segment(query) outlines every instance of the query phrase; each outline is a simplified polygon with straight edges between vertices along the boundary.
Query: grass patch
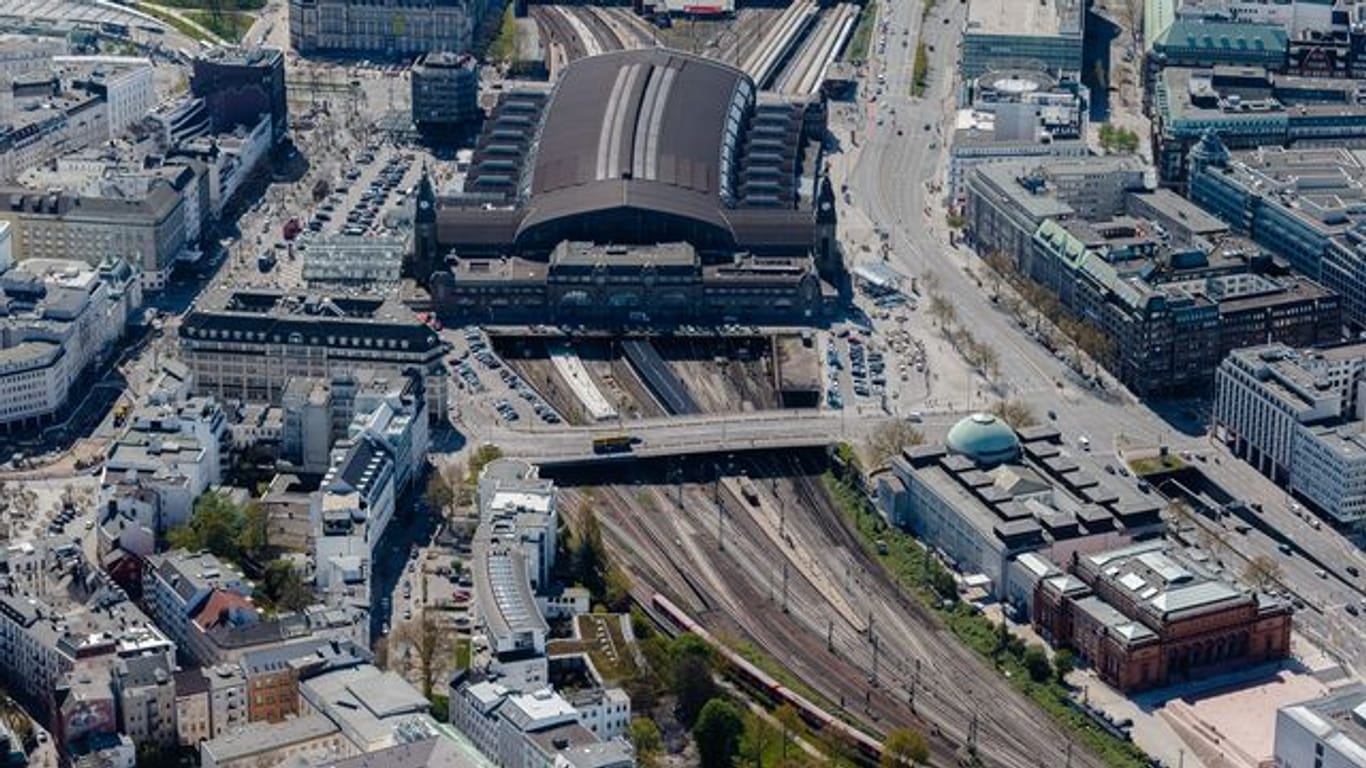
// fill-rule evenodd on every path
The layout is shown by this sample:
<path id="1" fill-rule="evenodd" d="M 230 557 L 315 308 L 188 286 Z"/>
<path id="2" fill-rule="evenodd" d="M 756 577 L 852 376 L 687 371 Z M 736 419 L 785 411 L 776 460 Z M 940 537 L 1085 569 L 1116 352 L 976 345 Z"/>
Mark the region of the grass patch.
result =
<path id="1" fill-rule="evenodd" d="M 1164 457 L 1158 456 L 1132 460 L 1128 462 L 1130 469 L 1137 475 L 1142 476 L 1177 470 L 1185 468 L 1185 462 L 1176 455 L 1170 453 Z"/>
<path id="2" fill-rule="evenodd" d="M 191 10 L 182 12 L 185 17 L 201 25 L 217 36 L 230 42 L 239 42 L 251 28 L 254 18 L 248 14 L 226 11 L 216 14 L 206 11 L 197 11 Z"/>
<path id="3" fill-rule="evenodd" d="M 208 12 L 213 11 L 216 5 L 218 10 L 225 12 L 236 11 L 252 11 L 264 9 L 267 0 L 157 0 L 157 4 L 177 9 L 200 10 Z"/>
<path id="4" fill-rule="evenodd" d="M 472 644 L 471 639 L 467 636 L 460 636 L 455 639 L 454 661 L 456 670 L 461 670 L 468 669 L 470 665 Z"/>
<path id="5" fill-rule="evenodd" d="M 927 48 L 925 42 L 918 42 L 916 47 L 913 65 L 911 95 L 915 97 L 922 96 L 927 87 L 928 73 L 929 72 Z"/>
<path id="6" fill-rule="evenodd" d="M 845 56 L 846 60 L 854 64 L 861 64 L 866 61 L 876 22 L 877 12 L 877 3 L 873 0 L 868 0 L 862 8 L 855 28 L 849 42 Z"/>
<path id="7" fill-rule="evenodd" d="M 506 7 L 500 23 L 498 33 L 490 43 L 486 58 L 492 63 L 510 63 L 516 58 L 518 47 L 518 32 L 514 14 L 514 4 L 510 2 Z"/>
<path id="8" fill-rule="evenodd" d="M 161 9 L 142 4 L 138 4 L 134 7 L 139 11 L 155 18 L 189 38 L 200 41 L 211 42 L 217 42 L 204 34 L 201 30 L 175 16 L 170 15 Z"/>
<path id="9" fill-rule="evenodd" d="M 1147 768 L 1147 755 L 1133 744 L 1110 735 L 1069 704 L 1070 691 L 1057 681 L 1035 682 L 1023 664 L 1023 643 L 1011 642 L 1002 647 L 1000 627 L 968 604 L 946 597 L 953 586 L 952 576 L 907 532 L 887 524 L 869 508 L 864 494 L 828 472 L 823 480 L 846 523 L 859 532 L 862 546 L 880 561 L 901 587 L 931 609 L 961 642 L 989 661 L 1021 691 L 1051 717 L 1072 737 L 1099 756 L 1106 765 L 1115 768 Z M 886 554 L 877 554 L 879 541 L 886 544 Z"/>

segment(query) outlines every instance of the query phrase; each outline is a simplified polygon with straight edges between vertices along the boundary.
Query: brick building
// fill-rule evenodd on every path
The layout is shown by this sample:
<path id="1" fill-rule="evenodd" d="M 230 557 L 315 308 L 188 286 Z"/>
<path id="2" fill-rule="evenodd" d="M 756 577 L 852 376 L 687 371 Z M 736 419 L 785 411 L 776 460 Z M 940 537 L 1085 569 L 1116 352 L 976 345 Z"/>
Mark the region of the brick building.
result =
<path id="1" fill-rule="evenodd" d="M 1119 549 L 1075 557 L 1070 572 L 1039 581 L 1033 599 L 1033 624 L 1052 644 L 1073 647 L 1107 683 L 1125 691 L 1160 687 L 1208 673 L 1285 657 L 1290 651 L 1291 606 L 1262 593 L 1245 591 L 1218 579 L 1195 564 L 1178 560 L 1162 541 L 1150 541 Z"/>

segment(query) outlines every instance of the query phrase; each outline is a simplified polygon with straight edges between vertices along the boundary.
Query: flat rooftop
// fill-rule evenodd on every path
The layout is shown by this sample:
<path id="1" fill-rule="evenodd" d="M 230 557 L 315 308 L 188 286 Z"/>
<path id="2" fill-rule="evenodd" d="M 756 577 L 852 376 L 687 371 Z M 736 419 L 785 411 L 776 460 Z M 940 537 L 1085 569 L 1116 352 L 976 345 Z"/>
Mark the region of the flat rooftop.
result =
<path id="1" fill-rule="evenodd" d="M 967 34 L 1000 35 L 1038 37 L 1055 36 L 1073 36 L 1081 34 L 1083 6 L 1079 0 L 969 0 Z"/>

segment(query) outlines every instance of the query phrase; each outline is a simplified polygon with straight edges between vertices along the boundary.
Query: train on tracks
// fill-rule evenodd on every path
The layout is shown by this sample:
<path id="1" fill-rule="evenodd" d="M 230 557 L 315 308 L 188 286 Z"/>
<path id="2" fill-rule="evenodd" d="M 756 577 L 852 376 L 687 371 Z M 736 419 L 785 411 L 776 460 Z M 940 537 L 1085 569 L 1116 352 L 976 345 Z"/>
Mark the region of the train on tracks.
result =
<path id="1" fill-rule="evenodd" d="M 881 742 L 838 718 L 778 681 L 736 652 L 719 643 L 710 633 L 664 595 L 655 592 L 652 598 L 652 607 L 683 631 L 690 632 L 703 640 L 725 660 L 735 676 L 745 685 L 763 694 L 776 705 L 785 703 L 791 705 L 809 725 L 818 730 L 832 729 L 839 732 L 857 747 L 863 757 L 873 762 L 879 759 L 883 750 Z"/>

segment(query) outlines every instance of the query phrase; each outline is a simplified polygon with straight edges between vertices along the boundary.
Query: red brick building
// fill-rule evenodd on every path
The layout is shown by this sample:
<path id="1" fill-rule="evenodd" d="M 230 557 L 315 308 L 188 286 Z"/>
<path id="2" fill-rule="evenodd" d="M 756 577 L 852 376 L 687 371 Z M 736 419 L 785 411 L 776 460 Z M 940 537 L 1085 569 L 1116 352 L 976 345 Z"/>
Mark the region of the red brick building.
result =
<path id="1" fill-rule="evenodd" d="M 1291 610 L 1289 604 L 1258 592 L 1244 591 L 1203 571 L 1198 565 L 1177 560 L 1163 542 L 1153 541 L 1096 554 L 1075 556 L 1070 573 L 1044 579 L 1037 585 L 1033 602 L 1033 626 L 1056 645 L 1074 648 L 1109 684 L 1126 691 L 1154 688 L 1241 665 L 1286 657 L 1290 648 Z"/>

